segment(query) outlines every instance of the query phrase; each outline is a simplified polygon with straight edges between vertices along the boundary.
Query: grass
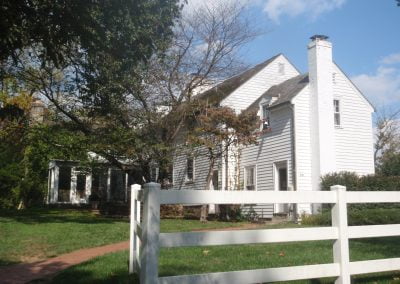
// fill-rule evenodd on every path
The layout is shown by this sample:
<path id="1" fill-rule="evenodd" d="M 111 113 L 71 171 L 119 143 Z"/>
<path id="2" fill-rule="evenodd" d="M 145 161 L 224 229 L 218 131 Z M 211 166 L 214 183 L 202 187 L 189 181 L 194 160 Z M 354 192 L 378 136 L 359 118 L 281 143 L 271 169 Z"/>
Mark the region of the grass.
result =
<path id="1" fill-rule="evenodd" d="M 159 261 L 159 276 L 165 276 L 239 270 L 298 265 L 328 263 L 333 261 L 332 252 L 332 241 L 318 241 L 316 242 L 302 242 L 274 244 L 226 246 L 161 249 Z M 120 252 L 97 258 L 66 270 L 59 274 L 53 279 L 51 283 L 138 283 L 136 275 L 130 277 L 127 273 L 127 266 L 128 252 Z M 398 257 L 400 253 L 400 238 L 381 238 L 374 239 L 351 241 L 351 261 L 382 258 Z M 400 283 L 400 272 L 396 273 L 385 273 L 353 277 L 354 283 Z M 333 278 L 287 282 L 290 283 L 335 283 Z"/>
<path id="2" fill-rule="evenodd" d="M 127 240 L 129 228 L 128 220 L 99 217 L 87 211 L 59 210 L 39 210 L 0 212 L 0 266 L 22 261 L 29 261 L 53 256 L 86 247 L 92 247 Z M 159 267 L 160 276 L 202 273 L 310 264 L 333 262 L 332 251 L 332 241 L 319 241 L 317 242 L 300 242 L 290 243 L 181 248 L 166 248 L 160 250 Z M 55 276 L 50 282 L 55 283 L 138 283 L 136 276 L 128 276 L 127 271 L 128 252 L 120 252 L 100 257 L 70 268 Z M 400 237 L 358 240 L 350 241 L 351 257 L 352 261 L 383 258 L 400 257 Z M 196 220 L 167 220 L 161 221 L 161 232 L 191 231 L 233 227 L 247 227 L 250 223 L 242 222 L 235 223 L 211 221 L 203 224 Z M 354 283 L 400 283 L 400 273 L 377 274 L 354 278 Z M 333 279 L 323 279 L 321 280 L 298 281 L 290 283 L 333 283 Z M 270 226 L 259 226 L 268 228 L 297 227 L 299 226 L 289 223 Z"/>
<path id="3" fill-rule="evenodd" d="M 121 219 L 107 218 L 95 215 L 89 211 L 81 210 L 49 209 L 28 209 L 30 210 L 12 211 L 0 211 L 0 266 L 8 265 L 20 262 L 30 262 L 44 259 L 80 249 L 99 246 L 124 241 L 129 239 L 129 223 L 128 219 Z M 162 220 L 161 226 L 161 230 L 165 232 L 182 231 L 187 231 L 197 229 L 212 229 L 224 227 L 241 226 L 245 225 L 245 222 L 234 223 L 224 222 L 210 222 L 203 224 L 195 220 Z"/>
<path id="4" fill-rule="evenodd" d="M 0 266 L 20 262 L 29 262 L 44 259 L 79 249 L 98 246 L 128 240 L 129 224 L 127 220 L 104 218 L 95 215 L 88 211 L 66 210 L 57 210 L 37 209 L 35 210 L 9 211 L 0 211 Z"/>

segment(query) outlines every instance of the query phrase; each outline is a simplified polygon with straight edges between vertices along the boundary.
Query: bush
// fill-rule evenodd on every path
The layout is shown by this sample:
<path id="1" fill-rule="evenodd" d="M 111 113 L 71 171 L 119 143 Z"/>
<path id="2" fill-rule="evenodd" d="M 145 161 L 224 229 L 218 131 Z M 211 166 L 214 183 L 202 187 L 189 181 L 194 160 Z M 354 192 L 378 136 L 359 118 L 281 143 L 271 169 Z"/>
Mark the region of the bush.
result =
<path id="1" fill-rule="evenodd" d="M 311 215 L 305 215 L 305 214 L 301 216 L 301 223 L 302 225 L 313 226 L 330 226 L 331 224 L 331 214 L 330 210 L 324 209 L 322 213 Z"/>
<path id="2" fill-rule="evenodd" d="M 359 176 L 355 173 L 351 172 L 340 172 L 326 175 L 321 178 L 321 189 L 326 191 L 330 191 L 330 186 L 337 185 L 342 185 L 347 187 L 347 191 L 400 191 L 400 176 L 381 176 L 375 175 L 363 176 Z"/>
<path id="3" fill-rule="evenodd" d="M 366 209 L 350 208 L 348 212 L 348 224 L 352 226 L 361 225 L 368 225 L 391 224 L 400 224 L 400 210 L 393 208 L 372 208 Z M 331 226 L 331 214 L 330 210 L 324 210 L 321 214 L 309 215 L 302 216 L 301 224 L 309 226 Z"/>
<path id="4" fill-rule="evenodd" d="M 241 221 L 244 219 L 242 215 L 241 206 L 239 205 L 230 205 L 222 204 L 224 205 L 219 205 L 219 219 L 223 221 L 232 221 L 234 222 Z"/>
<path id="5" fill-rule="evenodd" d="M 326 175 L 321 178 L 321 189 L 326 191 L 329 190 L 332 185 L 341 185 L 346 186 L 346 191 L 400 191 L 400 176 L 381 176 L 375 175 L 363 176 L 359 176 L 352 172 L 340 172 Z M 374 204 L 352 204 L 351 208 L 355 209 L 390 208 L 395 208 L 400 209 L 400 204 L 392 203 L 376 203 Z M 331 208 L 331 205 L 324 205 L 323 208 Z"/>

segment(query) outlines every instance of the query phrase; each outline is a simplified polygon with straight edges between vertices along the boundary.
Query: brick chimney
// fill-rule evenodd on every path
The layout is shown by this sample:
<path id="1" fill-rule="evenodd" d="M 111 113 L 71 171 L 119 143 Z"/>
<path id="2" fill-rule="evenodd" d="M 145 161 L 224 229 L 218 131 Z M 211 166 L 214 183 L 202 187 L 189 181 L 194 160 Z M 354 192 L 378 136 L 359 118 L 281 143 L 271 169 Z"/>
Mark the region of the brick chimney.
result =
<path id="1" fill-rule="evenodd" d="M 319 176 L 336 171 L 335 143 L 333 99 L 332 72 L 333 67 L 332 56 L 332 45 L 327 36 L 319 35 L 315 35 L 311 37 L 311 41 L 308 46 L 308 61 L 309 69 L 310 91 L 311 126 L 312 156 L 314 186 L 319 183 Z"/>

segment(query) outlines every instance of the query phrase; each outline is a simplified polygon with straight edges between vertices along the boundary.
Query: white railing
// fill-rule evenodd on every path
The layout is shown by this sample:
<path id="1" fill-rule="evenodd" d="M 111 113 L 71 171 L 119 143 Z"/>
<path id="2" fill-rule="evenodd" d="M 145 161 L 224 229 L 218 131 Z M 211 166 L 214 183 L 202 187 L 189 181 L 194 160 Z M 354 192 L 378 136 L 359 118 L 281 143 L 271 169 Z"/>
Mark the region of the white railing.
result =
<path id="1" fill-rule="evenodd" d="M 345 187 L 337 185 L 331 187 L 331 191 L 242 191 L 160 190 L 160 185 L 155 183 L 148 183 L 141 189 L 140 185 L 133 185 L 131 195 L 131 227 L 129 273 L 138 272 L 140 279 L 140 283 L 240 283 L 253 283 L 296 280 L 327 277 L 337 277 L 336 283 L 350 283 L 350 275 L 398 270 L 400 269 L 400 258 L 396 258 L 350 262 L 349 257 L 349 238 L 361 238 L 395 236 L 400 236 L 400 225 L 348 226 L 347 217 L 347 204 L 354 203 L 400 203 L 400 192 L 347 192 Z M 334 263 L 311 265 L 261 269 L 163 277 L 158 277 L 158 256 L 160 247 L 202 246 L 289 242 L 296 241 L 313 241 L 315 240 L 335 240 L 333 247 Z M 287 229 L 274 229 L 227 231 L 170 233 L 160 233 L 160 204 L 245 204 L 248 203 L 332 203 L 332 227 L 322 227 Z M 143 201 L 143 217 L 141 222 L 140 213 L 140 205 Z"/>

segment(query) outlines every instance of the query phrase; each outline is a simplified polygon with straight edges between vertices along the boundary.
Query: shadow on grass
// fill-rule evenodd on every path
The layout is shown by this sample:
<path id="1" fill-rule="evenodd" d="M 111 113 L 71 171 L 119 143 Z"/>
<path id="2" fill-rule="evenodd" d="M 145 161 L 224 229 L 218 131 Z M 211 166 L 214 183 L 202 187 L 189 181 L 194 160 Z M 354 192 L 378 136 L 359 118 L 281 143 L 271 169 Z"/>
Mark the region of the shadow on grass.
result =
<path id="1" fill-rule="evenodd" d="M 88 224 L 111 224 L 117 222 L 128 222 L 128 218 L 114 218 L 110 217 L 98 216 L 94 214 L 89 210 L 73 209 L 57 209 L 37 208 L 32 209 L 20 210 L 0 210 L 0 217 L 6 217 L 2 222 L 18 222 L 26 224 L 45 223 L 64 223 L 68 222 Z"/>
<path id="2" fill-rule="evenodd" d="M 19 263 L 19 262 L 7 260 L 8 259 L 1 259 L 0 257 L 0 270 L 3 267 L 16 264 Z"/>
<path id="3" fill-rule="evenodd" d="M 135 274 L 129 275 L 126 269 L 122 269 L 114 270 L 112 274 L 105 277 L 100 277 L 94 273 L 90 271 L 86 271 L 78 270 L 72 268 L 64 271 L 51 279 L 39 279 L 28 283 L 48 283 L 67 284 L 74 283 L 78 284 L 91 283 L 107 284 L 118 283 L 123 284 L 121 283 L 139 284 L 139 277 Z"/>
<path id="4" fill-rule="evenodd" d="M 357 239 L 350 241 L 350 248 L 351 252 L 354 252 L 354 259 L 352 256 L 351 259 L 353 261 L 366 260 L 371 259 L 371 254 L 379 257 L 377 258 L 394 258 L 399 257 L 400 253 L 400 236 L 395 237 L 381 237 L 377 238 Z"/>

